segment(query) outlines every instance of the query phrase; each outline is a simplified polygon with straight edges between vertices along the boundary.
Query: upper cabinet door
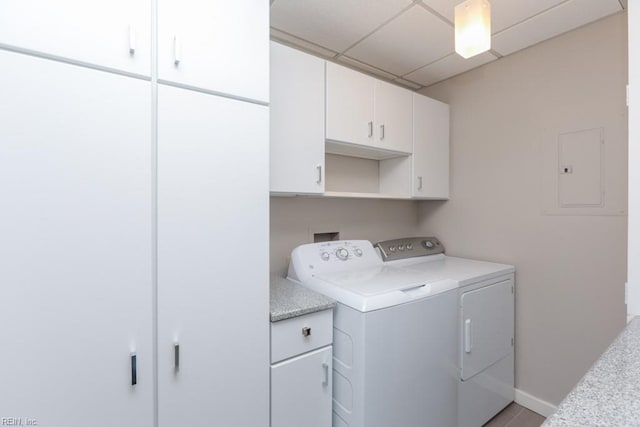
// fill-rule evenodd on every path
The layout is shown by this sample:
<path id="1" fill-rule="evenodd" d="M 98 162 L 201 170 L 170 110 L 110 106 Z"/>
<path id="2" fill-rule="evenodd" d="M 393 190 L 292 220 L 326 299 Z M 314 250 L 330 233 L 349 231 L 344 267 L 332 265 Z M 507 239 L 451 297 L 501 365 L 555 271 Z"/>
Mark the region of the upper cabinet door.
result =
<path id="1" fill-rule="evenodd" d="M 262 0 L 158 0 L 158 77 L 160 81 L 174 83 L 194 88 L 267 103 L 269 99 L 269 2 Z"/>
<path id="2" fill-rule="evenodd" d="M 318 58 L 276 43 L 271 42 L 271 68 L 270 137 L 270 192 L 317 194 L 324 192 L 324 161 L 325 157 L 324 124 L 324 85 L 325 61 Z"/>
<path id="3" fill-rule="evenodd" d="M 374 145 L 374 97 L 375 79 L 363 74 L 327 61 L 326 78 L 326 139 L 332 141 L 352 143 L 364 145 Z"/>
<path id="4" fill-rule="evenodd" d="M 28 416 L 42 426 L 97 427 L 128 426 L 153 427 L 152 271 L 151 98 L 150 82 L 11 52 L 0 51 L 0 115 L 4 118 L 0 127 L 0 244 L 0 294 L 3 355 L 0 365 L 0 416 Z M 138 384 L 132 385 L 135 366 Z M 136 355 L 134 367 L 131 353 Z"/>
<path id="5" fill-rule="evenodd" d="M 375 144 L 381 148 L 400 152 L 411 153 L 412 149 L 412 92 L 391 84 L 376 80 L 375 85 Z"/>
<path id="6" fill-rule="evenodd" d="M 62 0 L 52 1 L 30 0 L 1 0 L 0 5 L 0 46 L 34 52 L 45 55 L 146 76 L 150 76 L 151 58 L 151 0 L 115 0 L 107 1 L 85 0 Z"/>
<path id="7" fill-rule="evenodd" d="M 449 128 L 450 118 L 449 105 L 418 94 L 413 94 L 414 105 L 413 114 L 414 135 L 413 156 L 413 172 L 412 195 L 417 198 L 447 199 L 449 195 Z"/>

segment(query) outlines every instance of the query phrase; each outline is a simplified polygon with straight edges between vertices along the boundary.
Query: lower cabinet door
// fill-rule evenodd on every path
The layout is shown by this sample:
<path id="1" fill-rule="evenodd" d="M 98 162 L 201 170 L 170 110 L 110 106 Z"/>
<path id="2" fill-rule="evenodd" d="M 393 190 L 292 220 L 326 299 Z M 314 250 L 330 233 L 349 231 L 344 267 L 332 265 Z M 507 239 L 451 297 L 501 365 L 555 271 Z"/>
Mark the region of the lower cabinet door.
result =
<path id="1" fill-rule="evenodd" d="M 332 422 L 332 346 L 325 348 L 284 361 L 271 367 L 271 427 L 330 427 Z"/>

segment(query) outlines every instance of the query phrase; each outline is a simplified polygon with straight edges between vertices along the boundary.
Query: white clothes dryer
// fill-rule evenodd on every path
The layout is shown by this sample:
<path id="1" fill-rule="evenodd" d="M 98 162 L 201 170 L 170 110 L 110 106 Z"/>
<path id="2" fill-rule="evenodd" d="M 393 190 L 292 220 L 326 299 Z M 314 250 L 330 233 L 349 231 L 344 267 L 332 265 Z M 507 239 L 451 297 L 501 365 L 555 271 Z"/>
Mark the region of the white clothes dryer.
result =
<path id="1" fill-rule="evenodd" d="M 514 400 L 514 267 L 509 265 L 445 256 L 443 246 L 435 237 L 412 237 L 378 242 L 375 246 L 386 265 L 408 269 L 423 274 L 425 278 L 437 277 L 455 281 L 459 287 L 457 307 L 458 327 L 458 397 L 458 427 L 480 427 Z"/>

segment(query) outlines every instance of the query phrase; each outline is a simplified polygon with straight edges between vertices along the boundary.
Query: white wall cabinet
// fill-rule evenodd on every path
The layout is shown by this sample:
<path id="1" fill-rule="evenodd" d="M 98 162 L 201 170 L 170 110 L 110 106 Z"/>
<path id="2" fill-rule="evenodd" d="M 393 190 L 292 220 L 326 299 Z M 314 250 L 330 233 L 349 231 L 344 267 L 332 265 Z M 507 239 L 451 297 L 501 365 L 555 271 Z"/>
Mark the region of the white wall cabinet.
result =
<path id="1" fill-rule="evenodd" d="M 151 0 L 78 1 L 74 0 L 43 1 L 35 0 L 3 0 L 0 4 L 0 47 L 30 51 L 45 55 L 52 56 L 140 75 L 149 76 L 151 68 Z"/>
<path id="2" fill-rule="evenodd" d="M 331 427 L 332 419 L 333 333 L 333 310 L 330 309 L 271 323 L 271 427 Z"/>
<path id="3" fill-rule="evenodd" d="M 160 427 L 225 425 L 264 426 L 269 418 L 269 403 L 268 249 L 268 107 L 167 86 L 159 85 L 158 96 L 158 389 Z M 176 370 L 174 343 L 180 345 L 179 366 Z"/>
<path id="4" fill-rule="evenodd" d="M 161 82 L 169 82 L 181 85 L 263 102 L 269 102 L 269 2 L 261 0 L 236 0 L 232 1 L 218 0 L 158 0 L 158 77 Z"/>
<path id="5" fill-rule="evenodd" d="M 407 154 L 411 152 L 412 142 L 412 93 L 407 90 L 333 63 L 328 62 L 326 73 L 326 138 L 331 141 L 369 146 L 377 149 Z M 335 154 L 342 154 L 336 150 Z"/>
<path id="6" fill-rule="evenodd" d="M 277 193 L 322 194 L 325 188 L 324 94 L 325 61 L 291 48 L 271 42 L 270 75 L 271 94 L 270 111 L 270 191 Z"/>
<path id="7" fill-rule="evenodd" d="M 447 104 L 414 93 L 413 98 L 413 123 L 414 135 L 412 161 L 412 196 L 416 198 L 435 199 L 447 199 L 449 195 L 449 164 L 450 160 L 449 135 L 450 112 Z"/>
<path id="8" fill-rule="evenodd" d="M 0 416 L 35 420 L 39 426 L 83 426 L 110 427 L 118 425 L 153 426 L 152 280 L 151 175 L 151 82 L 0 50 L 0 114 L 3 119 L 0 128 L 0 270 L 0 318 L 3 354 L 0 366 Z M 137 364 L 137 385 L 132 385 L 131 352 L 135 353 Z"/>
<path id="9" fill-rule="evenodd" d="M 449 195 L 449 107 L 445 104 L 330 62 L 326 62 L 323 81 L 323 59 L 272 42 L 271 53 L 271 191 L 272 195 L 301 194 L 322 194 L 328 197 L 345 197 L 415 199 L 447 199 Z"/>

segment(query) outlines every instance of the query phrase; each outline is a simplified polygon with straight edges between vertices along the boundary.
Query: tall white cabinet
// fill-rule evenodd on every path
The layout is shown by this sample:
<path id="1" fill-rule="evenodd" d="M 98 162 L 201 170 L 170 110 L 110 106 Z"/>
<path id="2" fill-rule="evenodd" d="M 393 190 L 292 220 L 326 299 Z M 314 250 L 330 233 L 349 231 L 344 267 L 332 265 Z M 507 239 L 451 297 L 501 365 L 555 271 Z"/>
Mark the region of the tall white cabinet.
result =
<path id="1" fill-rule="evenodd" d="M 265 425 L 269 411 L 269 358 L 268 287 L 264 284 L 268 269 L 268 107 L 160 85 L 158 91 L 158 365 L 159 425 L 169 427 L 182 425 L 197 426 L 221 425 L 256 426 Z"/>
<path id="2" fill-rule="evenodd" d="M 32 0 L 7 0 L 0 3 L 0 172 L 0 293 L 3 355 L 0 359 L 0 417 L 14 417 L 43 426 L 115 426 L 158 427 L 228 425 L 267 426 L 269 422 L 268 190 L 268 3 L 258 0 L 227 2 L 140 0 L 102 3 L 65 0 L 50 5 Z"/>
<path id="3" fill-rule="evenodd" d="M 0 274 L 0 315 L 2 351 L 0 367 L 0 417 L 23 417 L 35 420 L 40 426 L 100 426 L 131 425 L 147 427 L 153 426 L 152 267 L 151 86 L 150 82 L 0 50 L 0 118 Z"/>

